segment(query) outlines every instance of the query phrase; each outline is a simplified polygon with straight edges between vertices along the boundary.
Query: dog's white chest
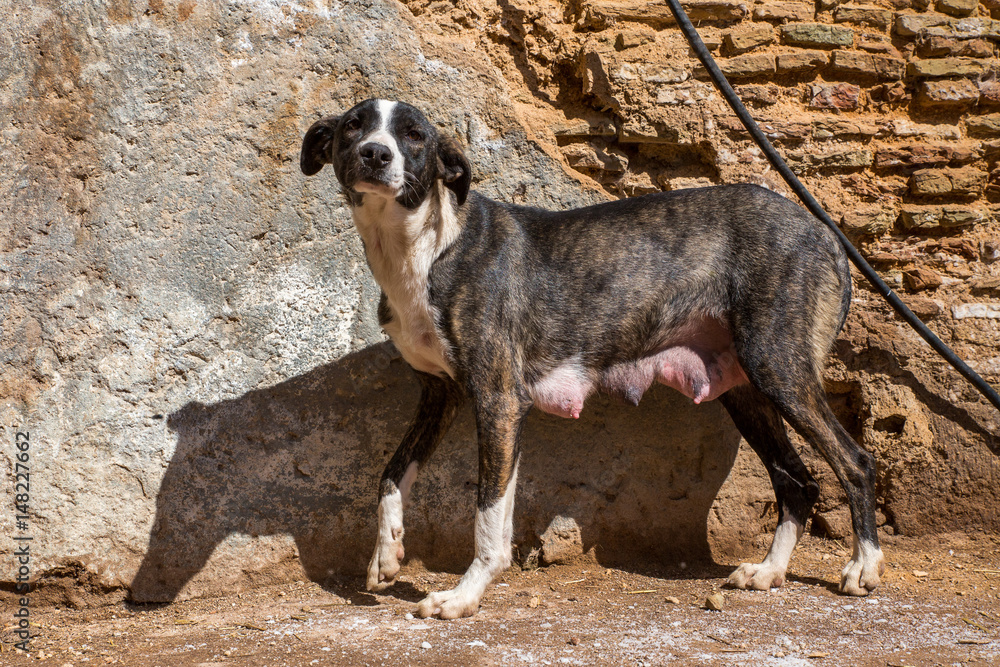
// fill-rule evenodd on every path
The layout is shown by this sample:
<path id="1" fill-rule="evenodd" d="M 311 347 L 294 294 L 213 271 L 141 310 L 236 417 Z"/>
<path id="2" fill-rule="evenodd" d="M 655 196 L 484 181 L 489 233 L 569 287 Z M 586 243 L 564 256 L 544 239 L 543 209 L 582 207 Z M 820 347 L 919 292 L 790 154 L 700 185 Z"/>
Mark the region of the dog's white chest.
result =
<path id="1" fill-rule="evenodd" d="M 366 239 L 368 260 L 374 276 L 386 296 L 391 318 L 382 326 L 405 360 L 418 371 L 434 374 L 447 374 L 453 377 L 453 372 L 448 360 L 448 346 L 440 335 L 436 324 L 438 313 L 429 300 L 429 273 L 437 252 L 434 235 L 427 232 L 425 222 L 429 205 L 422 207 L 415 212 L 397 217 L 383 215 L 375 222 L 370 222 L 356 213 L 355 220 Z"/>
<path id="2" fill-rule="evenodd" d="M 454 373 L 449 360 L 449 347 L 437 328 L 438 313 L 429 300 L 429 275 L 436 259 L 457 235 L 459 228 L 448 192 L 441 183 L 415 210 L 407 210 L 394 201 L 366 193 L 363 204 L 352 209 L 355 224 L 365 242 L 367 258 L 374 277 L 386 296 L 392 318 L 382 326 L 406 361 L 418 371 L 439 375 L 446 374 L 454 378 Z"/>

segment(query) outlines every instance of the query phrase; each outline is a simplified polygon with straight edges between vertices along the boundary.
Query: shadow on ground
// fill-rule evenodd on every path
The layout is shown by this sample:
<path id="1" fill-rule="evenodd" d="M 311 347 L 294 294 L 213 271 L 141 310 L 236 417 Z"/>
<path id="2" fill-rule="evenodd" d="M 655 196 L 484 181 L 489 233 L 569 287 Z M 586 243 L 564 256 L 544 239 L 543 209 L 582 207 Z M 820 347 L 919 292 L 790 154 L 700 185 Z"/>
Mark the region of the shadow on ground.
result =
<path id="1" fill-rule="evenodd" d="M 145 555 L 131 585 L 132 602 L 165 602 L 190 595 L 213 594 L 287 579 L 290 570 L 302 568 L 308 578 L 322 584 L 363 572 L 374 542 L 377 481 L 415 410 L 419 385 L 388 343 L 367 348 L 280 384 L 210 405 L 190 403 L 168 417 L 178 444 L 158 490 L 156 515 Z M 706 526 L 711 505 L 735 458 L 739 437 L 720 404 L 697 407 L 673 390 L 656 386 L 636 409 L 595 396 L 579 420 L 565 420 L 533 412 L 526 426 L 515 517 L 515 544 L 526 554 L 556 514 L 577 519 L 585 545 L 603 563 L 711 563 Z M 475 433 L 471 412 L 466 407 L 416 483 L 407 517 L 406 552 L 434 570 L 461 571 L 471 559 L 477 472 Z"/>

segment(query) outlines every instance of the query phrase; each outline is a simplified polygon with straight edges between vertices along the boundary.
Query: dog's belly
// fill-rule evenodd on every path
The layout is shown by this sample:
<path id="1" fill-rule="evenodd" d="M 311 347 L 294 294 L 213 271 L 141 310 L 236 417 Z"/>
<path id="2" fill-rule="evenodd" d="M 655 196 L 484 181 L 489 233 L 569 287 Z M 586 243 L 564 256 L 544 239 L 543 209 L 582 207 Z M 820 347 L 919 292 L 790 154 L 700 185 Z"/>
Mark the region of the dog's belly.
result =
<path id="1" fill-rule="evenodd" d="M 681 342 L 668 345 L 651 355 L 600 370 L 585 368 L 578 357 L 566 361 L 554 368 L 529 388 L 529 395 L 540 410 L 557 416 L 579 418 L 586 399 L 596 388 L 635 406 L 654 381 L 665 384 L 679 391 L 697 404 L 714 399 L 734 387 L 749 382 L 734 350 L 728 332 L 714 321 L 705 319 L 695 323 Z"/>

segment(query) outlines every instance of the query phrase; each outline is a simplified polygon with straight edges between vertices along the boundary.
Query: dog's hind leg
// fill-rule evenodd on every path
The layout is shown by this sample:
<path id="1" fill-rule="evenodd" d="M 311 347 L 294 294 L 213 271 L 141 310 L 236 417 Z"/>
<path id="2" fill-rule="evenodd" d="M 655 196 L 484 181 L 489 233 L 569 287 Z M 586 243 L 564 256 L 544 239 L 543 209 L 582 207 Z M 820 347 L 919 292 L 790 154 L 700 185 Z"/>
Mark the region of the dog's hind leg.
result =
<path id="1" fill-rule="evenodd" d="M 429 594 L 417 607 L 420 617 L 436 616 L 447 619 L 470 616 L 476 613 L 481 599 L 487 587 L 511 562 L 512 521 L 519 455 L 519 437 L 524 418 L 530 408 L 531 402 L 507 395 L 483 398 L 477 396 L 476 405 L 477 428 L 479 443 L 479 482 L 475 523 L 475 558 L 454 589 Z"/>
<path id="2" fill-rule="evenodd" d="M 773 403 L 752 386 L 746 385 L 732 389 L 719 397 L 740 432 L 765 465 L 773 486 L 778 509 L 778 525 L 769 551 L 761 563 L 743 563 L 729 577 L 728 584 L 743 589 L 767 590 L 783 584 L 790 557 L 801 535 L 810 511 L 819 494 L 819 488 L 788 439 L 785 423 Z"/>
<path id="3" fill-rule="evenodd" d="M 409 492 L 418 472 L 433 452 L 453 420 L 462 399 L 461 389 L 455 382 L 424 373 L 416 372 L 422 386 L 416 417 L 386 467 L 381 480 L 378 508 L 378 535 L 374 553 L 368 568 L 366 587 L 370 590 L 383 590 L 393 582 L 400 568 L 400 562 L 404 556 L 403 539 L 403 510 L 408 501 Z"/>
<path id="4" fill-rule="evenodd" d="M 798 392 L 771 396 L 785 418 L 800 435 L 818 449 L 831 466 L 847 495 L 851 511 L 854 540 L 852 557 L 842 572 L 840 589 L 842 593 L 861 596 L 866 595 L 878 586 L 885 567 L 885 559 L 879 546 L 875 517 L 875 458 L 858 445 L 839 422 L 829 406 L 822 386 L 817 378 L 809 382 Z"/>
<path id="5" fill-rule="evenodd" d="M 851 511 L 854 536 L 854 554 L 842 573 L 840 592 L 853 595 L 866 595 L 877 587 L 884 569 L 884 558 L 879 545 L 876 529 L 874 492 L 875 484 L 875 458 L 855 442 L 839 422 L 830 407 L 813 360 L 805 360 L 809 355 L 795 355 L 795 346 L 781 336 L 764 343 L 768 336 L 759 336 L 744 349 L 741 358 L 751 383 L 772 401 L 786 421 L 809 443 L 821 453 L 832 468 L 847 495 Z"/>

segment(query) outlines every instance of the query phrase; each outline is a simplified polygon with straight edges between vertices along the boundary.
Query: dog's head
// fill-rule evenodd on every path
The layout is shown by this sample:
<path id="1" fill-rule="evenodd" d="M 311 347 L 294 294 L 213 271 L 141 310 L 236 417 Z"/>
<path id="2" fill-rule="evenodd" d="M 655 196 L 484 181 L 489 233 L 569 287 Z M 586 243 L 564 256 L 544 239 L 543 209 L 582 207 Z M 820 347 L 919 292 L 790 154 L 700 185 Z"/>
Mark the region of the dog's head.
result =
<path id="1" fill-rule="evenodd" d="M 325 117 L 313 124 L 304 137 L 300 159 L 301 170 L 307 175 L 318 173 L 325 164 L 331 164 L 352 205 L 360 204 L 363 195 L 370 194 L 395 200 L 410 210 L 420 205 L 439 178 L 455 193 L 459 205 L 464 203 L 471 184 L 471 166 L 456 140 L 441 135 L 419 110 L 405 103 L 372 99 L 361 103 L 342 115 Z"/>

